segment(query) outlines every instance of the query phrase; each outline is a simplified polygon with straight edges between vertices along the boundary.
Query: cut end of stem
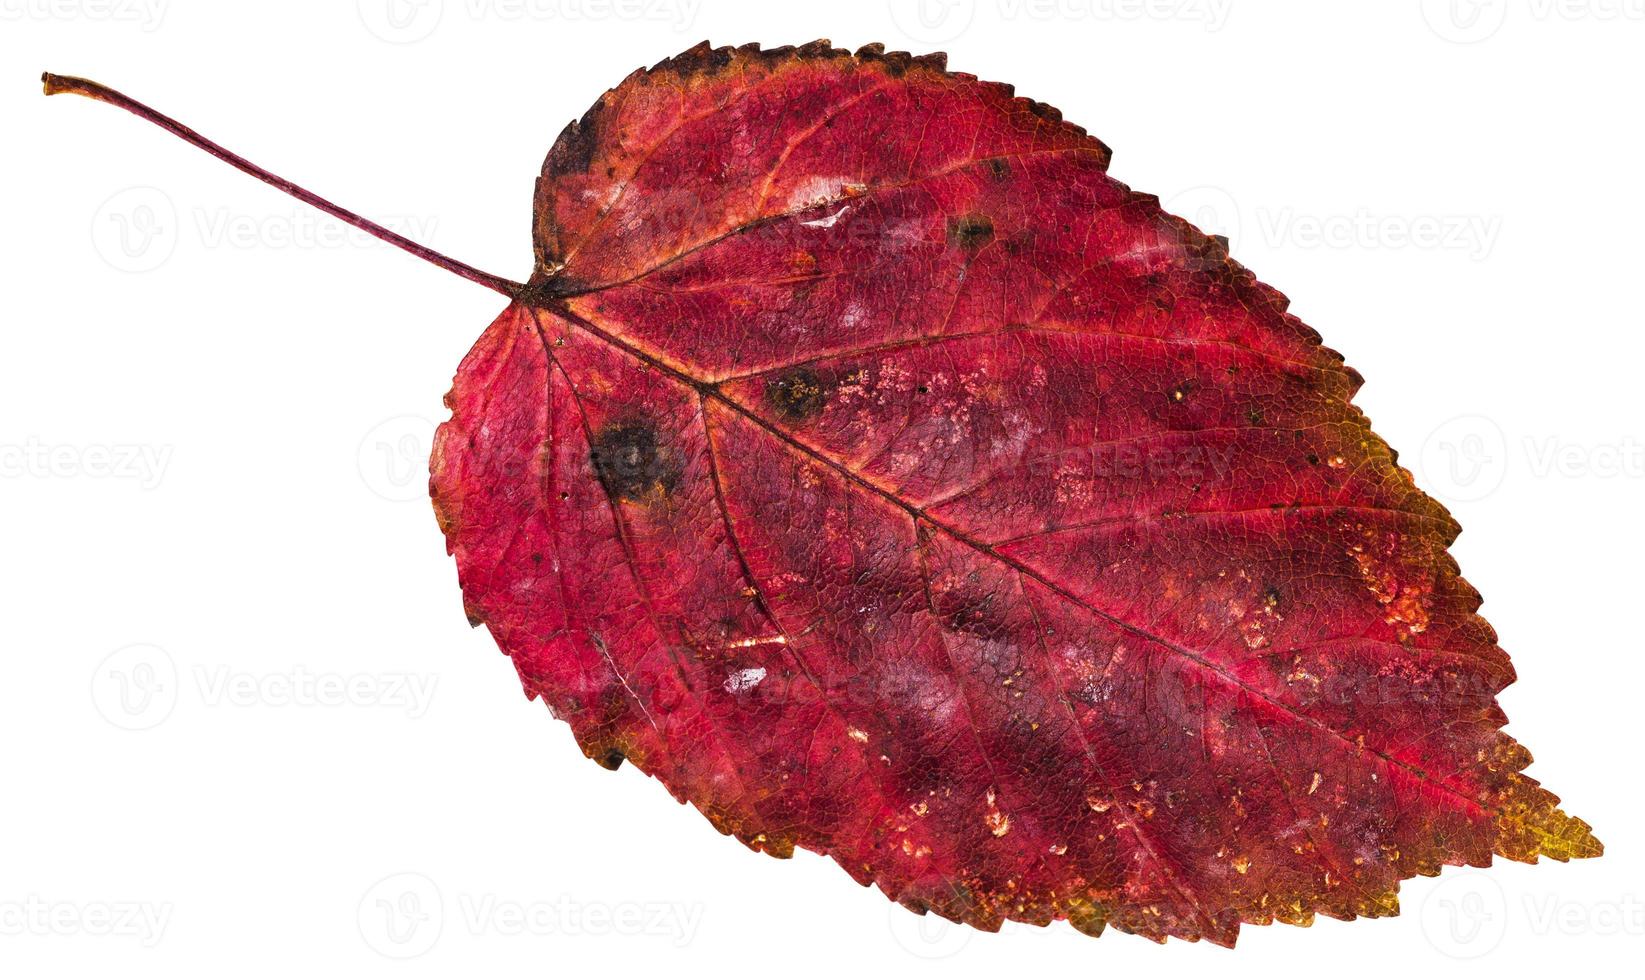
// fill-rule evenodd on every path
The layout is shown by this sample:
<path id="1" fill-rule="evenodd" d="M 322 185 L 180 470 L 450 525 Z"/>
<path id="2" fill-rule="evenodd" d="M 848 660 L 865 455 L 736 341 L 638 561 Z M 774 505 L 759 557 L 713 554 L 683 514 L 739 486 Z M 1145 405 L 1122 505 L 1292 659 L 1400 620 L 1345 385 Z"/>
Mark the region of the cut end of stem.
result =
<path id="1" fill-rule="evenodd" d="M 43 72 L 41 78 L 45 96 L 66 93 L 78 94 L 93 98 L 101 98 L 101 85 L 79 77 L 58 75 L 50 72 Z"/>

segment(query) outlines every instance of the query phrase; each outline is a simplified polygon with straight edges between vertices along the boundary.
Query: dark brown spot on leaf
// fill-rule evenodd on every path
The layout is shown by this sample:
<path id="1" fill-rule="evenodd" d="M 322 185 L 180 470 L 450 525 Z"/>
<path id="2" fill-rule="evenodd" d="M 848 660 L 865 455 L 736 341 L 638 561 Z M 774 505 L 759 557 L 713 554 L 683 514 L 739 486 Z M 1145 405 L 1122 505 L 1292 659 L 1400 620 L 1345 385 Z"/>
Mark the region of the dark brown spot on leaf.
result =
<path id="1" fill-rule="evenodd" d="M 765 390 L 767 399 L 783 420 L 791 422 L 805 421 L 819 414 L 825 406 L 828 395 L 827 386 L 812 370 L 800 368 L 785 373 L 769 381 Z"/>
<path id="2" fill-rule="evenodd" d="M 656 430 L 647 422 L 626 422 L 607 426 L 596 436 L 591 453 L 591 461 L 602 484 L 610 496 L 639 502 L 658 495 L 666 495 L 674 489 L 680 477 L 680 468 L 673 452 L 659 444 Z"/>
<path id="3" fill-rule="evenodd" d="M 978 214 L 950 217 L 947 224 L 947 236 L 950 244 L 963 249 L 976 250 L 993 239 L 994 229 L 992 221 L 987 215 Z"/>

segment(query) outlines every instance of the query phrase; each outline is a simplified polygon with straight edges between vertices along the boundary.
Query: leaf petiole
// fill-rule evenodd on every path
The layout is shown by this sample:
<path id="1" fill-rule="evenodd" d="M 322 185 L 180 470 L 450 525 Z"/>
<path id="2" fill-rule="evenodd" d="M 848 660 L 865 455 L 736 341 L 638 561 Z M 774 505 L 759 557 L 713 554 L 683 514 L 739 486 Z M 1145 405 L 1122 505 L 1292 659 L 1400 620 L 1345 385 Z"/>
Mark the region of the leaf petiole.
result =
<path id="1" fill-rule="evenodd" d="M 522 284 L 488 273 L 437 252 L 333 203 L 294 183 L 270 172 L 206 138 L 191 128 L 115 90 L 96 82 L 78 77 L 56 75 L 48 72 L 41 75 L 46 96 L 69 92 L 124 109 L 220 159 L 239 170 L 379 239 L 461 277 L 513 298 L 523 289 Z"/>

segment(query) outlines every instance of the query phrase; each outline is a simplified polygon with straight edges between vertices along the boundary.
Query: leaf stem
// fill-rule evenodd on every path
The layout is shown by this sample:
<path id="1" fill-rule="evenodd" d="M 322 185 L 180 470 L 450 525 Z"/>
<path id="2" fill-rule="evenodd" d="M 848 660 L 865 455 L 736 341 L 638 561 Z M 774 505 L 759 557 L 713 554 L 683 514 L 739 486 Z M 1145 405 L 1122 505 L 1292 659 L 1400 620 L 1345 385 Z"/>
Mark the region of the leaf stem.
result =
<path id="1" fill-rule="evenodd" d="M 191 128 L 117 91 L 96 82 L 77 77 L 56 75 L 48 72 L 42 75 L 45 94 L 71 93 L 122 108 L 190 143 L 241 171 L 381 240 L 461 277 L 513 298 L 523 289 L 522 284 L 490 274 L 437 252 L 333 203 L 294 183 L 264 169 L 204 137 Z"/>

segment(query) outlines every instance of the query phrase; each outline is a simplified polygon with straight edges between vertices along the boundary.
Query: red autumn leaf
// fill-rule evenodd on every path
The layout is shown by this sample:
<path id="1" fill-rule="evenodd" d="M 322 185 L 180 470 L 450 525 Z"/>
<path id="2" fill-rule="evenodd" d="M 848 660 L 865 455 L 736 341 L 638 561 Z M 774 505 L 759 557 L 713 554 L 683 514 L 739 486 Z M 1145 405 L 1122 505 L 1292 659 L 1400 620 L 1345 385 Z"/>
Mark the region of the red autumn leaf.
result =
<path id="1" fill-rule="evenodd" d="M 558 137 L 536 186 L 534 275 L 522 287 L 397 242 L 513 297 L 458 369 L 432 459 L 432 492 L 470 613 L 513 659 L 527 692 L 569 723 L 585 754 L 612 769 L 628 758 L 749 847 L 785 857 L 797 846 L 827 854 L 901 904 L 993 930 L 1005 919 L 1233 943 L 1240 924 L 1393 914 L 1399 880 L 1455 864 L 1597 856 L 1600 843 L 1531 778 L 1494 698 L 1514 673 L 1447 550 L 1459 526 L 1413 482 L 1350 400 L 1361 378 L 1215 241 L 1106 175 L 1108 149 L 1048 108 L 944 67 L 942 57 L 832 50 L 824 41 L 797 49 L 696 48 L 628 78 Z M 89 83 L 48 78 L 48 86 L 133 105 Z M 244 169 L 268 176 L 141 106 L 137 109 Z M 293 188 L 345 220 L 368 223 Z"/>

